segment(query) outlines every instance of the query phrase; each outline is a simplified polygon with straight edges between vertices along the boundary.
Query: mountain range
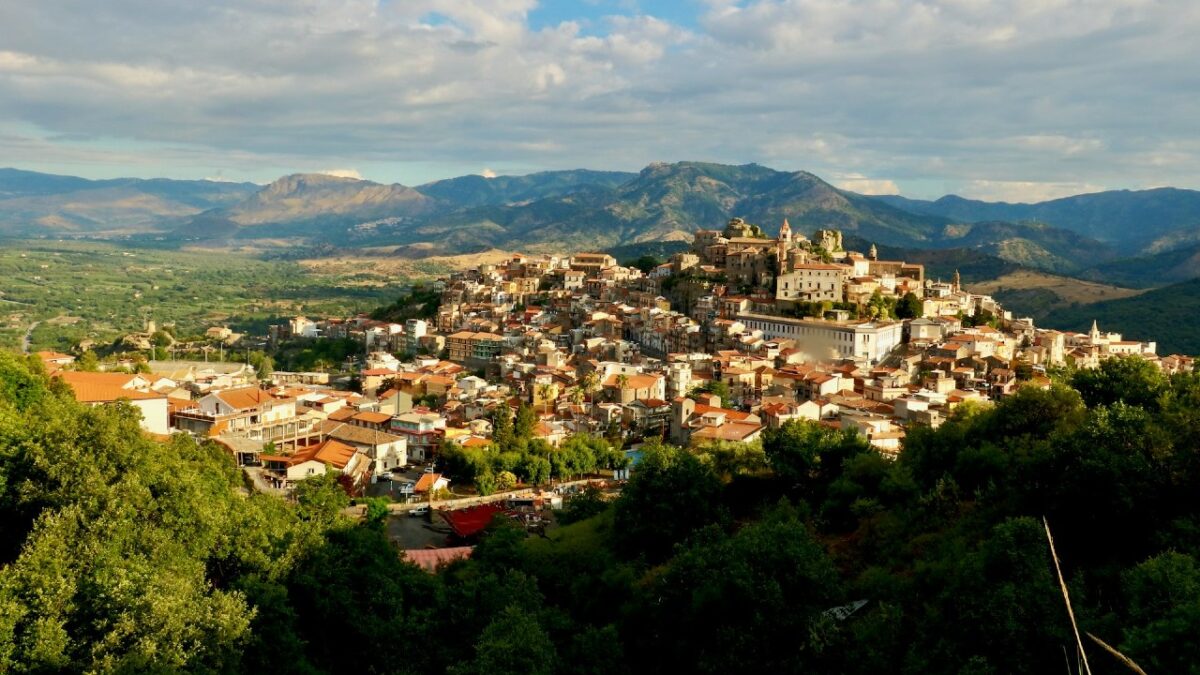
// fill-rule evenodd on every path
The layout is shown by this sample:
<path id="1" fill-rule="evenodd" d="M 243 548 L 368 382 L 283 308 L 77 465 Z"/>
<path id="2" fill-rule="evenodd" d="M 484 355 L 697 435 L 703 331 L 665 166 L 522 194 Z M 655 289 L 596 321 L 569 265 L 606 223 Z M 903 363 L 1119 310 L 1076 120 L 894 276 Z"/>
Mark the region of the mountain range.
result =
<path id="1" fill-rule="evenodd" d="M 289 247 L 336 252 L 354 248 L 413 257 L 487 250 L 565 250 L 664 251 L 685 245 L 697 228 L 721 228 L 730 217 L 739 216 L 773 233 L 786 217 L 800 233 L 828 227 L 842 230 L 851 246 L 863 250 L 876 243 L 883 254 L 925 263 L 932 276 L 947 277 L 959 268 L 967 280 L 991 281 L 1025 268 L 1133 288 L 1156 287 L 1200 277 L 1200 192 L 1173 188 L 1102 192 L 1031 204 L 992 203 L 951 196 L 928 202 L 896 196 L 867 196 L 839 189 L 811 173 L 779 171 L 755 164 L 737 166 L 698 162 L 654 163 L 635 173 L 585 170 L 551 171 L 519 176 L 463 176 L 412 187 L 318 174 L 291 174 L 264 186 L 247 183 L 131 179 L 94 180 L 0 168 L 0 236 L 137 238 L 156 239 L 158 245 Z M 1052 324 L 1065 302 L 1039 302 Z M 1159 297 L 1147 294 L 1111 302 L 1135 304 Z"/>
<path id="2" fill-rule="evenodd" d="M 1062 273 L 1073 273 L 1135 255 L 1155 256 L 1200 242 L 1200 231 L 1192 214 L 1200 214 L 1200 192 L 1171 189 L 1101 193 L 1036 204 L 987 203 L 950 196 L 934 201 L 863 195 L 839 189 L 807 171 L 784 172 L 753 164 L 736 166 L 697 162 L 653 163 L 637 174 L 583 170 L 542 172 L 523 176 L 465 176 L 411 187 L 317 174 L 288 175 L 264 187 L 244 183 L 125 179 L 95 181 L 7 169 L 0 170 L 0 233 L 19 236 L 109 235 L 142 233 L 188 241 L 263 240 L 331 244 L 342 247 L 421 245 L 434 252 L 461 252 L 485 248 L 604 248 L 655 241 L 690 240 L 695 229 L 719 227 L 737 215 L 772 231 L 786 218 L 803 231 L 831 227 L 878 244 L 927 249 L 965 248 L 984 252 L 1014 263 Z M 1132 227 L 1143 214 L 1154 226 Z M 1161 264 L 1189 265 L 1177 256 Z"/>
<path id="3" fill-rule="evenodd" d="M 126 178 L 105 180 L 95 180 L 0 168 L 0 234 L 14 236 L 115 235 L 168 229 L 179 225 L 187 218 L 210 210 L 231 207 L 255 195 L 262 187 L 251 183 Z"/>

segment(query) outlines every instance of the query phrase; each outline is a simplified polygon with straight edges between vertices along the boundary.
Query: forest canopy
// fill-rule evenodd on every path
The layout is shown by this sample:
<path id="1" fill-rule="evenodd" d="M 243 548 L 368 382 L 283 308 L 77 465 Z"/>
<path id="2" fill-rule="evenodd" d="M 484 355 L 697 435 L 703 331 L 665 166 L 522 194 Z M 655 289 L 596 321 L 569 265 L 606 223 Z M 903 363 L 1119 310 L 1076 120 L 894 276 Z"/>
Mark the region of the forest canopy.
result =
<path id="1" fill-rule="evenodd" d="M 1075 667 L 1074 640 L 1042 525 L 1050 523 L 1080 630 L 1101 637 L 1151 673 L 1200 673 L 1200 517 L 1194 492 L 1200 480 L 1200 375 L 1165 376 L 1143 361 L 1116 359 L 1048 390 L 1025 387 L 991 407 L 962 407 L 939 430 L 913 428 L 897 461 L 886 459 L 850 434 L 796 421 L 766 435 L 760 447 L 694 451 L 648 444 L 623 494 L 611 503 L 590 493 L 567 524 L 537 538 L 505 521 L 496 522 L 469 558 L 430 574 L 404 561 L 375 520 L 359 522 L 342 515 L 347 500 L 332 477 L 303 482 L 294 502 L 252 493 L 220 447 L 178 436 L 165 443 L 142 435 L 133 406 L 87 408 L 78 404 L 33 361 L 3 352 L 0 368 L 0 671 L 495 673 L 595 672 L 1056 673 Z M 1093 673 L 1129 672 L 1084 637 Z"/>

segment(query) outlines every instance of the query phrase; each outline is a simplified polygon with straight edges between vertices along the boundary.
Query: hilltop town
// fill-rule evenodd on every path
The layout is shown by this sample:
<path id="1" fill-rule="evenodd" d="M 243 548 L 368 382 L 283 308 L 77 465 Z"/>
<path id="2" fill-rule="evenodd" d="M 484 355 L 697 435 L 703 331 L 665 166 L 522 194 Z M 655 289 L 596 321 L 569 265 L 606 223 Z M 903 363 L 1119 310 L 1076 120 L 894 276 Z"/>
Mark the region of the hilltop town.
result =
<path id="1" fill-rule="evenodd" d="M 1081 334 L 1037 328 L 1029 318 L 1014 317 L 992 298 L 964 290 L 956 272 L 951 280 L 928 279 L 921 264 L 879 259 L 874 245 L 866 253 L 844 250 L 841 232 L 820 229 L 807 238 L 783 222 L 775 238 L 736 217 L 720 230 L 698 230 L 690 249 L 663 261 L 644 258 L 624 266 L 605 253 L 520 255 L 451 274 L 371 316 L 296 318 L 270 328 L 267 347 L 340 341 L 359 346 L 343 363 L 308 372 L 257 371 L 247 363 L 150 362 L 141 373 L 82 372 L 67 354 L 41 353 L 42 359 L 88 405 L 127 400 L 141 409 L 144 428 L 156 434 L 187 433 L 221 442 L 263 490 L 287 492 L 303 479 L 335 469 L 352 496 L 379 491 L 373 485 L 399 480 L 405 500 L 449 487 L 451 477 L 472 479 L 464 489 L 475 494 L 568 476 L 568 470 L 529 462 L 506 469 L 498 487 L 494 475 L 451 469 L 447 452 L 499 452 L 507 443 L 497 438 L 498 419 L 524 418 L 525 441 L 544 449 L 561 447 L 572 438 L 601 436 L 626 451 L 584 461 L 579 472 L 623 476 L 642 441 L 656 439 L 682 446 L 756 442 L 765 430 L 798 419 L 855 432 L 886 457 L 895 457 L 913 426 L 939 427 L 958 405 L 988 405 L 1024 386 L 1048 388 L 1057 371 L 1092 368 L 1113 355 L 1142 358 L 1170 373 L 1192 369 L 1190 357 L 1156 355 L 1156 345 L 1098 329 Z M 217 325 L 207 335 L 235 353 L 244 336 Z M 156 327 L 122 339 L 125 348 L 149 348 Z M 419 466 L 438 467 L 432 479 L 411 471 Z"/>

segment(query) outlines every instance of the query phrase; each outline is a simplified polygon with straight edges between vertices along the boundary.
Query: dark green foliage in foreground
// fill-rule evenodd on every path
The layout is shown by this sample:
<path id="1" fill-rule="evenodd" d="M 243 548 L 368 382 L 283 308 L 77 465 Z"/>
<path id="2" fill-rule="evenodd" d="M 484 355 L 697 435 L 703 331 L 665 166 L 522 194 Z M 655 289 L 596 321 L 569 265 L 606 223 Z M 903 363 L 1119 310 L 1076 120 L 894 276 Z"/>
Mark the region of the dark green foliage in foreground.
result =
<path id="1" fill-rule="evenodd" d="M 543 539 L 501 519 L 471 556 L 433 576 L 403 562 L 373 521 L 358 525 L 339 514 L 346 501 L 332 477 L 305 482 L 294 503 L 247 493 L 222 450 L 181 439 L 163 445 L 141 436 L 131 407 L 85 409 L 18 356 L 0 357 L 0 671 L 603 673 L 1060 673 L 1074 643 L 1040 520 L 1051 523 L 1081 629 L 1097 634 L 1154 673 L 1200 673 L 1200 515 L 1194 493 L 1200 479 L 1200 375 L 1165 377 L 1137 362 L 1116 360 L 1050 390 L 1023 389 L 992 408 L 964 407 L 938 430 L 912 430 L 899 460 L 886 460 L 852 437 L 797 421 L 767 435 L 754 471 L 720 469 L 720 453 L 648 446 L 623 495 L 612 504 L 586 495 L 566 523 Z M 1125 673 L 1113 658 L 1088 646 L 1093 673 Z M 858 607 L 846 617 L 829 610 Z"/>
<path id="2" fill-rule="evenodd" d="M 374 310 L 371 314 L 371 318 L 384 321 L 401 322 L 414 318 L 419 319 L 431 319 L 437 316 L 441 297 L 439 291 L 420 285 L 415 285 L 409 293 L 397 299 L 394 303 Z"/>

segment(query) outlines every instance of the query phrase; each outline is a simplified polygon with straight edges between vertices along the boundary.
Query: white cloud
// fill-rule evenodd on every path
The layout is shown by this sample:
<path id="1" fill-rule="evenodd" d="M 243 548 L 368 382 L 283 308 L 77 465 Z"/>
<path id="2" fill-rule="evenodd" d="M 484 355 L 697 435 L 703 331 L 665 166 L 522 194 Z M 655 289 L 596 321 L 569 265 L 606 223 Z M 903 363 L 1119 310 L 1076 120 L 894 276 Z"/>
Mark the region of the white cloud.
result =
<path id="1" fill-rule="evenodd" d="M 699 18 L 688 28 L 654 16 L 653 2 L 619 16 L 534 28 L 528 22 L 536 0 L 303 0 L 216 0 L 200 3 L 146 3 L 139 0 L 106 0 L 82 12 L 69 0 L 0 3 L 0 25 L 21 27 L 5 34 L 0 56 L 0 133 L 22 138 L 0 142 L 6 163 L 36 167 L 48 157 L 76 157 L 83 173 L 105 152 L 98 144 L 74 139 L 103 139 L 111 157 L 138 166 L 179 166 L 206 176 L 216 166 L 265 181 L 281 167 L 356 166 L 375 176 L 389 167 L 495 167 L 636 169 L 651 161 L 696 158 L 809 170 L 859 190 L 892 191 L 897 184 L 964 186 L 988 194 L 1046 193 L 1075 186 L 1200 185 L 1200 150 L 1193 139 L 1200 108 L 1200 75 L 1183 65 L 1200 61 L 1200 4 L 1186 0 L 995 0 L 854 0 L 707 0 L 694 4 Z"/>
<path id="2" fill-rule="evenodd" d="M 901 190 L 895 181 L 888 179 L 874 179 L 859 175 L 853 175 L 834 179 L 833 184 L 838 188 L 866 195 L 896 195 L 901 194 Z"/>
<path id="3" fill-rule="evenodd" d="M 320 172 L 322 174 L 335 177 L 355 179 L 356 180 L 363 180 L 363 177 L 359 171 L 354 169 L 328 169 Z"/>
<path id="4" fill-rule="evenodd" d="M 492 178 L 496 178 L 498 174 L 493 170 L 489 168 L 484 168 L 480 175 L 484 178 L 490 179 Z"/>
<path id="5" fill-rule="evenodd" d="M 1085 183 L 1058 182 L 1004 181 L 975 180 L 968 183 L 961 192 L 961 196 L 992 202 L 1033 203 L 1074 195 L 1097 192 L 1105 188 L 1098 185 Z"/>

